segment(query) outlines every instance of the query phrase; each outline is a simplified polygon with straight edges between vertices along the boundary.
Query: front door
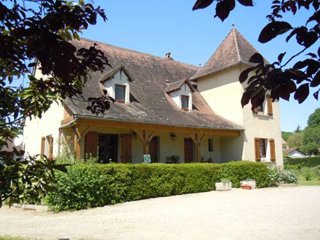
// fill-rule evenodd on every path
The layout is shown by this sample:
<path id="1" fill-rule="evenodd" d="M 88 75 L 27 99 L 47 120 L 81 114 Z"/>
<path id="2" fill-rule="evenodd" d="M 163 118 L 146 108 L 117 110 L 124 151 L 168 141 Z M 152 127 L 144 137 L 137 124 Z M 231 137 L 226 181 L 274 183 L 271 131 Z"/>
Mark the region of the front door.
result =
<path id="1" fill-rule="evenodd" d="M 103 163 L 116 162 L 117 162 L 118 154 L 118 135 L 114 134 L 99 134 L 98 138 L 99 154 L 99 162 Z"/>
<path id="2" fill-rule="evenodd" d="M 193 162 L 194 150 L 194 146 L 193 142 L 191 138 L 185 138 L 184 141 L 184 157 L 185 163 L 189 163 Z"/>

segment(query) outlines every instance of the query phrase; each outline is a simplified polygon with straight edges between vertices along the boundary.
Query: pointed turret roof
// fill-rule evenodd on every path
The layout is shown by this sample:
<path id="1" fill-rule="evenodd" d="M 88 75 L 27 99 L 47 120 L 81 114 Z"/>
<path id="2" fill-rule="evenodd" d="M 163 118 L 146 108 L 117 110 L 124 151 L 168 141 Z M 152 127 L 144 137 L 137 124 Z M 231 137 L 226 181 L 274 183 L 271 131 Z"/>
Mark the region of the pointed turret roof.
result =
<path id="1" fill-rule="evenodd" d="M 259 52 L 234 28 L 233 28 L 214 53 L 203 67 L 199 69 L 196 73 L 191 79 L 195 79 L 224 69 L 232 66 L 236 64 L 241 63 L 249 64 L 249 59 L 254 53 Z"/>

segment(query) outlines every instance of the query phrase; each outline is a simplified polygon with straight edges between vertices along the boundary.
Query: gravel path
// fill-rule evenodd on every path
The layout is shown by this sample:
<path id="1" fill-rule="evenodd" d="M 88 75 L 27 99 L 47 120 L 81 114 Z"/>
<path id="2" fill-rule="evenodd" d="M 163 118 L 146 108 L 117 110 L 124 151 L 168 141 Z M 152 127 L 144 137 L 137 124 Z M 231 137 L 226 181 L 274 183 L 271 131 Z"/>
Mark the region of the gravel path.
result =
<path id="1" fill-rule="evenodd" d="M 302 239 L 320 239 L 320 187 L 283 187 L 279 188 L 256 189 L 252 191 L 235 189 L 229 192 L 210 192 L 145 200 L 74 212 L 65 212 L 57 214 L 46 212 L 40 212 L 13 208 L 9 209 L 5 207 L 0 210 L 0 235 L 6 235 L 19 236 L 40 239 L 57 239 L 61 238 L 78 239 L 142 240 L 147 239 L 158 240 L 175 239 L 184 240 L 229 239 L 244 240 L 275 239 L 287 240 Z"/>

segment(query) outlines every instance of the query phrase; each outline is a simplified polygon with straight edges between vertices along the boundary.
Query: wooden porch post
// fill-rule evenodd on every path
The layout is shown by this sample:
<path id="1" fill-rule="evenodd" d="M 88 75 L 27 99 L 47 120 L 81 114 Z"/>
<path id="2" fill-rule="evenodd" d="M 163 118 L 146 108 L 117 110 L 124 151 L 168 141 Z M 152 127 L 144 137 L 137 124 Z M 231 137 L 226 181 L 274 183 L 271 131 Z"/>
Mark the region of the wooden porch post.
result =
<path id="1" fill-rule="evenodd" d="M 136 130 L 133 130 L 138 136 L 141 141 L 143 145 L 143 150 L 144 154 L 149 154 L 149 146 L 150 142 L 154 136 L 155 135 L 155 131 L 151 131 L 149 134 L 148 131 L 144 130 L 142 130 L 142 133 Z"/>
<path id="2" fill-rule="evenodd" d="M 196 133 L 194 134 L 190 134 L 190 136 L 193 141 L 195 145 L 195 160 L 196 162 L 200 162 L 201 160 L 201 143 L 204 138 L 207 135 L 203 134 Z"/>
<path id="3" fill-rule="evenodd" d="M 76 126 L 73 127 L 74 135 L 74 151 L 76 158 L 76 159 L 80 160 L 81 156 L 81 134 L 78 127 Z"/>

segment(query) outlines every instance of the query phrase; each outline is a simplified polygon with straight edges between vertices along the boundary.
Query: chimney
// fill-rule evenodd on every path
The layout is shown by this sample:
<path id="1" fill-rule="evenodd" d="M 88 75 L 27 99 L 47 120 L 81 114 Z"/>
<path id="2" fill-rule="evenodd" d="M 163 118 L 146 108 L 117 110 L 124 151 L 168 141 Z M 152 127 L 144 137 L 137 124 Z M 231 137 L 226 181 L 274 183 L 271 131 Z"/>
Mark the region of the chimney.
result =
<path id="1" fill-rule="evenodd" d="M 165 57 L 168 59 L 173 60 L 173 58 L 171 56 L 171 52 L 169 52 L 165 54 Z"/>

